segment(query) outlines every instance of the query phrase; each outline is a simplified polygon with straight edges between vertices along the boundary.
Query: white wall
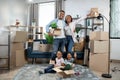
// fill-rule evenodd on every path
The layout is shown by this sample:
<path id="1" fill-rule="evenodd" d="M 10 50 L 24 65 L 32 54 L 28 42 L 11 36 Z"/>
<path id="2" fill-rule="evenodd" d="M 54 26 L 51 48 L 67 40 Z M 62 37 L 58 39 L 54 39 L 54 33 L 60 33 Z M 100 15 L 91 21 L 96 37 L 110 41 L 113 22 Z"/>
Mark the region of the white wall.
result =
<path id="1" fill-rule="evenodd" d="M 82 17 L 83 16 L 87 16 L 85 15 L 89 14 L 91 8 L 95 8 L 95 7 L 99 9 L 99 12 L 103 14 L 103 15 L 107 17 L 108 20 L 109 18 L 109 9 L 110 11 L 109 4 L 109 0 L 66 0 L 65 3 L 65 10 L 66 14 L 69 14 L 73 16 L 73 17 L 77 17 L 75 16 L 78 15 Z M 105 26 L 104 30 L 106 31 L 110 31 L 109 30 L 108 24 L 109 25 L 106 21 L 105 19 Z"/>
<path id="2" fill-rule="evenodd" d="M 7 41 L 8 37 L 7 39 L 8 35 L 7 32 L 4 31 L 7 26 L 11 25 L 15 25 L 16 19 L 18 19 L 19 20 L 21 25 L 26 25 L 27 23 L 27 3 L 26 5 L 25 0 L 0 0 L 0 44 L 6 44 L 9 42 Z M 7 51 L 8 51 L 7 47 L 1 47 L 0 45 L 0 57 L 3 56 L 3 57 L 7 55 Z M 4 38 L 3 36 L 4 34 Z"/>
<path id="3" fill-rule="evenodd" d="M 120 60 L 120 39 L 112 39 L 110 40 L 111 44 L 111 53 L 110 58 L 114 60 Z"/>

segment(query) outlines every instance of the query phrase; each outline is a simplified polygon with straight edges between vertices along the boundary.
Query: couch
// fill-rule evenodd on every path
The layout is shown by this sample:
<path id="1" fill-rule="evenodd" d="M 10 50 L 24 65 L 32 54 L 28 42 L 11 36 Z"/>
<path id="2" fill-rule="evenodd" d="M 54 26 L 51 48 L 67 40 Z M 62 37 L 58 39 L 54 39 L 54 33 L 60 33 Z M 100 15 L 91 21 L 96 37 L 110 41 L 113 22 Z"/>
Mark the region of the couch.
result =
<path id="1" fill-rule="evenodd" d="M 53 52 L 42 52 L 35 50 L 33 50 L 33 42 L 30 42 L 28 45 L 28 47 L 26 51 L 27 55 L 27 58 L 31 58 L 32 60 L 32 64 L 35 62 L 36 58 L 50 58 L 52 53 Z M 76 52 L 77 54 L 77 59 L 82 59 L 83 61 L 84 53 L 83 51 L 78 51 Z M 41 39 L 39 40 L 34 40 L 34 42 L 38 41 L 36 42 L 41 42 L 42 40 L 43 44 L 47 44 L 47 41 L 45 39 Z M 66 58 L 67 54 L 66 52 L 63 52 L 63 58 Z M 73 56 L 74 51 L 72 54 Z"/>

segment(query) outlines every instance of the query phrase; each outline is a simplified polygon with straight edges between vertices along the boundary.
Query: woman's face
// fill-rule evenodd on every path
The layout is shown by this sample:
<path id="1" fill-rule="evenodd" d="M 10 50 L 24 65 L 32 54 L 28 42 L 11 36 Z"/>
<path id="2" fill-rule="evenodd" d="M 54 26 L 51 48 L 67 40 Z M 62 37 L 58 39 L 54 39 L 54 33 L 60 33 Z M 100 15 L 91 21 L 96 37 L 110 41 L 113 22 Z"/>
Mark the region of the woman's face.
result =
<path id="1" fill-rule="evenodd" d="M 66 19 L 67 23 L 73 22 L 72 21 L 71 16 L 66 16 Z"/>

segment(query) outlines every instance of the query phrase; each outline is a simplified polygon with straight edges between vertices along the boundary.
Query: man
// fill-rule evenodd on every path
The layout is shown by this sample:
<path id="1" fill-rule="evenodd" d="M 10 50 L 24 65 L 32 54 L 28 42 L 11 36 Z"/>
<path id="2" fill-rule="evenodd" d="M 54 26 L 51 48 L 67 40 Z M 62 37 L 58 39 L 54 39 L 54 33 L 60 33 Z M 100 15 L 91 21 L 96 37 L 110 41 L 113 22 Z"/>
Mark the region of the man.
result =
<path id="1" fill-rule="evenodd" d="M 56 54 L 56 53 L 59 49 L 62 53 L 64 51 L 65 41 L 64 27 L 66 26 L 64 19 L 63 21 L 65 14 L 66 13 L 62 10 L 60 10 L 58 16 L 58 17 L 59 18 L 55 19 L 49 23 L 46 27 L 46 31 L 49 35 L 54 36 L 54 40 L 53 45 L 53 52 L 51 56 L 51 60 L 55 60 Z M 53 34 L 52 32 L 51 34 L 49 29 L 52 23 L 56 23 L 57 24 L 57 28 L 60 28 L 61 30 L 61 34 L 59 36 L 55 36 Z"/>

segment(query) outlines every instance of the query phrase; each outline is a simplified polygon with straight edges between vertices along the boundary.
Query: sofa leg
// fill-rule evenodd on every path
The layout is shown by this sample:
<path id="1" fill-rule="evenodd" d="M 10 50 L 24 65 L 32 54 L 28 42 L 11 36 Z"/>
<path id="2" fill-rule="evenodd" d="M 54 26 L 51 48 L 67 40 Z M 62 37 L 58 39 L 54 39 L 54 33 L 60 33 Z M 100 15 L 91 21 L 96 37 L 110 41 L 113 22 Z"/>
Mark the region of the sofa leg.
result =
<path id="1" fill-rule="evenodd" d="M 34 63 L 36 63 L 36 57 L 34 60 Z"/>
<path id="2" fill-rule="evenodd" d="M 32 65 L 34 62 L 34 58 L 32 58 Z"/>

